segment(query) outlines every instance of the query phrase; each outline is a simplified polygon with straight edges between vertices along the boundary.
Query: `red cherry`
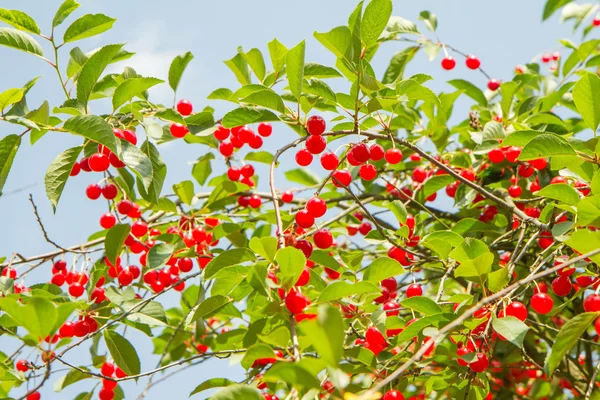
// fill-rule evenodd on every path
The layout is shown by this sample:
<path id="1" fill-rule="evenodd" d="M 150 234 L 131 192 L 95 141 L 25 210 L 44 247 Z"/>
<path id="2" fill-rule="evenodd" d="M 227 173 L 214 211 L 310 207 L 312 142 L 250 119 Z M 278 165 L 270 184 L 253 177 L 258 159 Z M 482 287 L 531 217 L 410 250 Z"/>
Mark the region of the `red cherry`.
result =
<path id="1" fill-rule="evenodd" d="M 494 148 L 496 149 L 493 149 L 488 152 L 488 156 L 489 160 L 493 163 L 501 163 L 505 158 L 504 152 L 500 149 L 498 148 Z"/>
<path id="2" fill-rule="evenodd" d="M 254 208 L 255 209 L 259 208 L 262 204 L 262 200 L 261 197 L 255 194 L 255 195 L 250 196 L 249 203 L 250 207 Z"/>
<path id="3" fill-rule="evenodd" d="M 15 368 L 20 372 L 25 372 L 29 370 L 28 364 L 26 360 L 20 359 L 22 360 L 18 360 L 15 364 Z"/>
<path id="4" fill-rule="evenodd" d="M 108 200 L 112 200 L 117 196 L 118 192 L 118 191 L 117 187 L 113 184 L 108 183 L 103 187 L 102 188 L 102 194 L 104 198 Z"/>
<path id="5" fill-rule="evenodd" d="M 486 354 L 482 353 L 477 353 L 476 358 L 476 360 L 470 363 L 469 364 L 470 369 L 478 373 L 484 372 L 488 367 L 489 363 L 489 360 Z"/>
<path id="6" fill-rule="evenodd" d="M 86 172 L 90 172 L 92 171 L 90 167 L 89 166 L 89 160 L 86 158 L 82 158 L 79 162 L 80 169 Z"/>
<path id="7" fill-rule="evenodd" d="M 63 260 L 57 260 L 53 265 L 54 269 L 59 270 L 57 271 L 62 271 L 66 270 L 67 266 L 67 263 Z"/>
<path id="8" fill-rule="evenodd" d="M 508 192 L 511 197 L 516 198 L 520 197 L 522 193 L 522 189 L 520 186 L 516 185 L 513 185 L 508 188 Z"/>
<path id="9" fill-rule="evenodd" d="M 81 169 L 81 168 L 80 164 L 77 162 L 76 161 L 73 165 L 72 169 L 70 173 L 70 176 L 77 176 L 79 173 Z"/>
<path id="10" fill-rule="evenodd" d="M 170 134 L 176 138 L 183 138 L 189 131 L 186 126 L 183 125 L 178 123 L 173 123 L 170 127 Z"/>
<path id="11" fill-rule="evenodd" d="M 286 295 L 285 301 L 285 305 L 289 312 L 293 314 L 297 314 L 301 313 L 307 307 L 310 302 L 308 298 L 302 294 L 293 290 Z"/>
<path id="12" fill-rule="evenodd" d="M 467 169 L 460 171 L 460 176 L 461 176 L 469 181 L 473 182 L 475 179 L 475 174 L 472 170 L 468 169 Z"/>
<path id="13" fill-rule="evenodd" d="M 600 26 L 600 16 L 597 16 L 593 19 L 592 24 L 592 25 L 596 27 Z"/>
<path id="14" fill-rule="evenodd" d="M 191 258 L 181 258 L 177 263 L 178 269 L 182 272 L 188 272 L 192 270 L 193 266 L 193 262 Z"/>
<path id="15" fill-rule="evenodd" d="M 240 170 L 241 175 L 247 178 L 248 178 L 252 177 L 255 173 L 255 171 L 253 166 L 249 164 L 245 164 Z"/>
<path id="16" fill-rule="evenodd" d="M 74 297 L 79 297 L 84 294 L 85 289 L 83 285 L 75 282 L 75 283 L 70 284 L 68 290 L 70 295 Z"/>
<path id="17" fill-rule="evenodd" d="M 529 163 L 532 166 L 537 170 L 542 170 L 546 168 L 547 164 L 547 160 L 544 158 L 539 158 L 541 159 L 530 160 Z"/>
<path id="18" fill-rule="evenodd" d="M 306 148 L 310 153 L 315 154 L 319 154 L 325 150 L 327 143 L 325 138 L 321 136 L 309 136 L 307 140 L 306 141 Z"/>
<path id="19" fill-rule="evenodd" d="M 382 400 L 403 400 L 405 399 L 403 394 L 400 391 L 393 389 L 386 392 L 383 397 Z"/>
<path id="20" fill-rule="evenodd" d="M 383 310 L 386 311 L 386 315 L 389 316 L 396 316 L 398 315 L 400 310 L 399 309 L 400 307 L 398 303 L 394 301 L 389 301 L 391 302 L 386 302 L 383 307 Z"/>
<path id="21" fill-rule="evenodd" d="M 106 154 L 100 153 L 95 153 L 90 156 L 88 160 L 90 169 L 96 172 L 101 172 L 105 171 L 109 168 L 110 164 L 109 158 Z"/>
<path id="22" fill-rule="evenodd" d="M 307 120 L 306 127 L 307 130 L 310 135 L 320 135 L 324 133 L 326 128 L 326 124 L 325 120 L 321 117 L 317 115 L 313 116 L 312 116 Z"/>
<path id="23" fill-rule="evenodd" d="M 145 235 L 148 231 L 148 227 L 146 223 L 142 221 L 135 221 L 131 226 L 131 232 L 135 237 L 139 238 Z"/>
<path id="24" fill-rule="evenodd" d="M 475 56 L 471 55 L 469 55 L 466 59 L 466 66 L 470 69 L 474 70 L 479 68 L 481 64 L 480 60 Z"/>
<path id="25" fill-rule="evenodd" d="M 407 287 L 406 292 L 406 297 L 408 298 L 416 296 L 422 296 L 423 292 L 422 288 L 420 285 L 416 284 L 412 284 Z"/>
<path id="26" fill-rule="evenodd" d="M 86 191 L 86 195 L 89 199 L 94 200 L 95 200 L 99 198 L 102 192 L 102 190 L 100 186 L 96 184 L 91 184 L 87 186 Z"/>
<path id="27" fill-rule="evenodd" d="M 59 330 L 59 334 L 64 338 L 69 338 L 74 336 L 74 325 L 71 321 L 66 321 L 61 327 Z"/>
<path id="28" fill-rule="evenodd" d="M 25 399 L 28 400 L 40 400 L 41 398 L 41 394 L 37 391 L 35 391 L 26 396 L 28 397 Z"/>
<path id="29" fill-rule="evenodd" d="M 462 358 L 460 357 L 470 353 L 474 352 L 465 346 L 464 346 L 457 349 L 456 353 L 458 357 L 457 356 L 457 361 L 459 365 L 463 366 L 467 366 L 469 363 Z"/>
<path id="30" fill-rule="evenodd" d="M 115 365 L 109 362 L 104 362 L 101 368 L 101 371 L 102 375 L 109 377 L 112 377 L 115 371 Z"/>
<path id="31" fill-rule="evenodd" d="M 281 200 L 285 203 L 291 203 L 293 200 L 293 192 L 289 191 L 284 191 L 281 196 Z"/>
<path id="32" fill-rule="evenodd" d="M 304 269 L 297 281 L 295 285 L 296 286 L 304 286 L 309 283 L 310 279 L 310 270 L 308 267 L 304 267 Z"/>
<path id="33" fill-rule="evenodd" d="M 193 108 L 193 106 L 191 102 L 187 100 L 183 99 L 177 103 L 177 111 L 183 116 L 188 116 L 192 114 Z"/>
<path id="34" fill-rule="evenodd" d="M 427 171 L 422 167 L 417 167 L 413 170 L 412 177 L 413 181 L 421 183 L 425 181 L 427 178 Z"/>
<path id="35" fill-rule="evenodd" d="M 249 146 L 253 149 L 259 149 L 262 147 L 263 143 L 263 141 L 261 137 L 257 135 L 254 135 L 251 140 L 250 139 Z"/>
<path id="36" fill-rule="evenodd" d="M 535 311 L 540 314 L 545 314 L 549 313 L 552 309 L 554 304 L 553 300 L 551 296 L 545 293 L 536 293 L 531 297 L 530 304 Z"/>
<path id="37" fill-rule="evenodd" d="M 339 160 L 336 154 L 332 152 L 326 152 L 321 155 L 320 160 L 322 166 L 325 170 L 329 170 L 330 171 L 336 169 L 339 165 Z"/>
<path id="38" fill-rule="evenodd" d="M 240 129 L 239 130 L 237 136 L 242 142 L 243 143 L 250 143 L 253 138 L 256 134 L 249 128 L 244 126 Z"/>
<path id="39" fill-rule="evenodd" d="M 370 156 L 370 151 L 366 144 L 362 143 L 359 143 L 354 145 L 348 153 L 349 157 L 351 153 L 353 159 L 357 163 L 352 165 L 359 165 L 369 160 Z"/>
<path id="40" fill-rule="evenodd" d="M 366 330 L 365 335 L 365 339 L 367 343 L 371 346 L 375 346 L 384 348 L 388 346 L 385 338 L 377 328 L 372 326 Z"/>
<path id="41" fill-rule="evenodd" d="M 234 147 L 232 143 L 228 141 L 224 141 L 219 144 L 219 151 L 223 156 L 228 157 L 232 155 L 234 150 Z"/>
<path id="42" fill-rule="evenodd" d="M 572 284 L 569 277 L 563 276 L 559 276 L 554 279 L 551 285 L 553 291 L 557 296 L 562 297 L 569 295 L 572 289 Z"/>
<path id="43" fill-rule="evenodd" d="M 302 240 L 297 240 L 294 246 L 296 248 L 302 251 L 305 256 L 307 259 L 311 256 L 313 251 L 313 247 L 311 243 L 309 241 L 301 239 Z"/>
<path id="44" fill-rule="evenodd" d="M 119 283 L 121 286 L 125 286 L 130 285 L 133 280 L 133 276 L 129 270 L 125 269 L 119 273 L 118 278 Z"/>
<path id="45" fill-rule="evenodd" d="M 100 218 L 100 223 L 101 227 L 105 229 L 109 229 L 113 227 L 116 223 L 116 217 L 110 213 L 104 213 Z"/>
<path id="46" fill-rule="evenodd" d="M 94 301 L 97 304 L 99 304 L 106 300 L 106 295 L 104 289 L 100 287 L 95 287 L 92 291 L 90 295 L 90 299 Z"/>
<path id="47" fill-rule="evenodd" d="M 300 149 L 296 154 L 295 159 L 297 164 L 301 166 L 306 166 L 310 165 L 313 159 L 313 155 L 306 149 Z"/>
<path id="48" fill-rule="evenodd" d="M 233 166 L 228 168 L 227 175 L 230 181 L 238 181 L 240 177 L 241 173 L 240 169 L 237 167 Z"/>
<path id="49" fill-rule="evenodd" d="M 109 156 L 110 164 L 114 167 L 118 169 L 123 168 L 127 165 L 119 159 L 116 154 L 112 153 Z"/>
<path id="50" fill-rule="evenodd" d="M 450 56 L 446 56 L 446 57 L 442 59 L 441 65 L 443 69 L 448 70 L 452 70 L 456 65 L 456 61 Z"/>
<path id="51" fill-rule="evenodd" d="M 600 311 L 600 294 L 592 294 L 584 299 L 583 303 L 583 307 L 586 312 L 595 312 Z"/>
<path id="52" fill-rule="evenodd" d="M 390 164 L 395 164 L 399 163 L 402 159 L 403 157 L 402 153 L 400 149 L 394 148 L 389 148 L 385 153 L 385 160 Z"/>
<path id="53" fill-rule="evenodd" d="M 299 227 L 304 228 L 310 228 L 314 223 L 314 216 L 307 210 L 301 210 L 296 213 L 295 220 Z"/>
<path id="54" fill-rule="evenodd" d="M 333 243 L 333 237 L 331 233 L 328 229 L 321 229 L 317 231 L 316 231 L 314 235 L 313 236 L 313 240 L 316 246 L 321 249 L 327 249 L 331 247 Z"/>
<path id="55" fill-rule="evenodd" d="M 505 315 L 515 317 L 522 321 L 526 321 L 528 313 L 526 306 L 522 303 L 518 301 L 514 301 L 508 305 L 505 310 Z"/>
<path id="56" fill-rule="evenodd" d="M 377 144 L 373 144 L 369 149 L 369 155 L 371 160 L 374 161 L 378 161 L 384 158 L 385 151 L 381 145 Z"/>
<path id="57" fill-rule="evenodd" d="M 372 226 L 370 222 L 366 221 L 363 221 L 359 227 L 358 230 L 361 234 L 365 236 L 372 230 Z"/>
<path id="58" fill-rule="evenodd" d="M 227 139 L 230 135 L 230 130 L 226 128 L 219 124 L 213 133 L 213 135 L 218 141 L 222 141 Z"/>
<path id="59" fill-rule="evenodd" d="M 370 181 L 376 178 L 377 174 L 377 168 L 372 164 L 365 164 L 360 167 L 359 172 L 360 177 L 364 180 L 369 181 Z"/>
<path id="60" fill-rule="evenodd" d="M 527 178 L 531 177 L 535 172 L 535 169 L 531 166 L 527 164 L 520 164 L 517 169 L 518 174 L 522 177 Z"/>
<path id="61" fill-rule="evenodd" d="M 327 205 L 324 200 L 318 197 L 313 197 L 307 201 L 306 206 L 306 210 L 315 218 L 319 218 L 323 216 L 327 211 Z"/>
<path id="62" fill-rule="evenodd" d="M 123 132 L 124 139 L 130 143 L 135 146 L 137 143 L 137 137 L 135 132 L 131 130 L 127 129 L 126 128 Z"/>
<path id="63" fill-rule="evenodd" d="M 496 91 L 500 86 L 500 82 L 495 79 L 490 79 L 488 82 L 487 86 L 489 90 L 494 91 Z"/>
<path id="64" fill-rule="evenodd" d="M 265 137 L 269 137 L 272 133 L 272 126 L 271 124 L 267 122 L 263 122 L 258 125 L 257 130 L 260 136 Z"/>
<path id="65" fill-rule="evenodd" d="M 113 400 L 115 395 L 114 391 L 106 388 L 102 388 L 99 392 L 98 395 L 100 400 Z"/>
<path id="66" fill-rule="evenodd" d="M 332 182 L 336 187 L 349 186 L 352 181 L 352 176 L 348 170 L 344 169 L 340 170 L 335 170 L 332 176 Z"/>
<path id="67" fill-rule="evenodd" d="M 505 150 L 505 156 L 507 161 L 513 163 L 516 161 L 519 156 L 521 152 L 521 148 L 514 146 L 512 146 Z"/>

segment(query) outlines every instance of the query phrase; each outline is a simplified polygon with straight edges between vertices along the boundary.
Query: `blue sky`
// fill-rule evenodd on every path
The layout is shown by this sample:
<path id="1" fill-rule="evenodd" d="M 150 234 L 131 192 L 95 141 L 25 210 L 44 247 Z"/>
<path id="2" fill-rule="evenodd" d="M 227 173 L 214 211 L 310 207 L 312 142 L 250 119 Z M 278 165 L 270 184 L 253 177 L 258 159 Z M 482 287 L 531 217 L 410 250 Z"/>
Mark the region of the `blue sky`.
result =
<path id="1" fill-rule="evenodd" d="M 257 47 L 266 52 L 266 44 L 276 37 L 289 48 L 307 38 L 306 60 L 334 65 L 334 57 L 311 37 L 314 31 L 325 31 L 345 23 L 356 2 L 348 0 L 278 0 L 243 1 L 237 0 L 201 1 L 148 1 L 84 0 L 77 16 L 87 13 L 103 13 L 118 19 L 113 29 L 103 35 L 77 42 L 85 52 L 109 43 L 127 43 L 126 49 L 138 53 L 134 58 L 122 63 L 117 67 L 131 66 L 143 75 L 166 79 L 168 68 L 173 56 L 190 50 L 195 56 L 181 83 L 179 97 L 191 99 L 197 110 L 211 104 L 219 117 L 228 110 L 229 105 L 222 102 L 208 102 L 205 96 L 218 87 L 238 88 L 238 84 L 222 61 L 233 56 L 240 45 L 247 49 Z M 496 79 L 509 79 L 515 65 L 528 62 L 539 53 L 559 49 L 557 39 L 570 36 L 570 26 L 559 25 L 557 15 L 542 25 L 541 16 L 544 1 L 505 0 L 498 2 L 475 0 L 439 0 L 395 1 L 393 14 L 415 21 L 421 10 L 427 9 L 438 14 L 440 39 L 462 50 L 479 56 L 486 71 Z M 0 245 L 0 255 L 10 256 L 15 251 L 25 255 L 39 254 L 53 249 L 43 239 L 27 200 L 28 192 L 33 194 L 51 238 L 64 246 L 79 244 L 98 229 L 98 217 L 105 211 L 106 203 L 89 201 L 84 196 L 85 186 L 100 179 L 94 174 L 83 174 L 69 181 L 55 216 L 45 196 L 43 179 L 47 166 L 61 150 L 80 144 L 79 140 L 65 134 L 49 133 L 32 148 L 27 139 L 19 151 L 0 200 L 0 216 L 5 228 Z M 0 48 L 0 90 L 21 86 L 34 76 L 43 75 L 28 97 L 30 108 L 36 107 L 47 98 L 54 106 L 63 101 L 54 71 L 39 59 L 5 48 Z M 150 400 L 168 397 L 185 398 L 195 385 L 210 377 L 241 375 L 241 369 L 228 369 L 228 360 L 204 364 L 177 375 L 170 382 L 157 386 L 146 398 Z M 482 75 L 466 69 L 461 58 L 455 71 L 442 71 L 438 60 L 429 64 L 424 54 L 419 54 L 407 70 L 406 76 L 422 71 L 435 77 L 428 85 L 437 91 L 451 89 L 444 81 L 459 78 L 468 79 L 484 88 L 486 81 Z M 191 162 L 205 153 L 205 148 L 180 141 L 161 149 L 169 169 L 166 190 L 174 183 L 190 178 Z M 44 33 L 48 33 L 51 19 L 60 2 L 56 0 L 36 1 L 4 0 L 2 7 L 21 9 L 33 16 Z M 386 70 L 390 56 L 402 48 L 400 43 L 385 44 L 372 64 L 379 76 Z M 292 131 L 277 127 L 265 147 L 272 151 L 295 137 Z M 137 341 L 144 371 L 153 368 L 155 362 L 150 356 L 151 342 L 141 335 Z M 44 389 L 43 399 L 71 398 L 82 389 L 90 387 L 90 381 L 84 381 L 60 396 Z M 154 100 L 170 104 L 173 95 L 166 84 L 150 92 Z M 132 383 L 126 384 L 127 398 L 133 398 L 143 389 L 145 381 L 141 380 L 137 387 Z M 49 278 L 49 270 L 29 278 L 25 283 L 32 284 Z M 466 117 L 469 101 L 461 101 L 454 112 Z M 22 132 L 7 125 L 1 125 L 0 136 Z M 66 65 L 69 50 L 64 48 L 61 64 Z M 267 171 L 265 167 L 257 166 L 258 175 Z M 60 36 L 72 18 L 57 32 Z M 222 173 L 221 164 L 212 169 Z"/>

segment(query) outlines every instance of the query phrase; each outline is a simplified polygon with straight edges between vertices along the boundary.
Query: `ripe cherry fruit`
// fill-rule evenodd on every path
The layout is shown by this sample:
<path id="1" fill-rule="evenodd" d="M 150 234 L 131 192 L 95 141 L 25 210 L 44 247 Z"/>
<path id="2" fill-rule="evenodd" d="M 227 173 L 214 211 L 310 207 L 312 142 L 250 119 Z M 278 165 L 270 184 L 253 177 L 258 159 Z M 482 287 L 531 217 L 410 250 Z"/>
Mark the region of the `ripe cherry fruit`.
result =
<path id="1" fill-rule="evenodd" d="M 388 149 L 385 153 L 385 160 L 390 164 L 396 164 L 402 161 L 403 156 L 401 151 L 399 149 L 395 148 L 390 148 L 392 149 Z"/>
<path id="2" fill-rule="evenodd" d="M 110 213 L 104 213 L 100 218 L 100 223 L 101 227 L 105 229 L 109 229 L 113 227 L 116 223 L 116 217 Z"/>
<path id="3" fill-rule="evenodd" d="M 307 121 L 306 128 L 309 134 L 312 135 L 320 135 L 324 133 L 326 128 L 326 124 L 325 120 L 321 117 L 317 115 L 313 116 L 311 116 Z"/>
<path id="4" fill-rule="evenodd" d="M 101 172 L 105 171 L 109 168 L 110 164 L 110 160 L 107 154 L 100 153 L 95 153 L 90 156 L 88 160 L 89 166 L 91 170 L 97 172 Z"/>
<path id="5" fill-rule="evenodd" d="M 301 210 L 297 212 L 295 216 L 295 220 L 299 227 L 304 228 L 310 228 L 314 223 L 314 216 L 307 210 Z"/>
<path id="6" fill-rule="evenodd" d="M 456 62 L 453 57 L 449 56 L 446 56 L 443 60 L 442 58 L 441 64 L 442 68 L 446 70 L 452 70 L 456 66 Z"/>
<path id="7" fill-rule="evenodd" d="M 382 399 L 383 400 L 404 400 L 405 398 L 403 394 L 399 391 L 395 389 L 391 389 L 385 393 Z"/>
<path id="8" fill-rule="evenodd" d="M 301 149 L 296 153 L 295 157 L 296 163 L 301 166 L 307 166 L 311 164 L 313 159 L 313 155 L 306 149 Z"/>
<path id="9" fill-rule="evenodd" d="M 473 362 L 469 363 L 469 367 L 475 372 L 479 373 L 483 372 L 487 369 L 489 364 L 489 360 L 486 354 L 482 353 L 476 353 L 476 358 Z"/>
<path id="10" fill-rule="evenodd" d="M 323 216 L 327 211 L 327 206 L 324 200 L 318 197 L 313 197 L 307 201 L 306 206 L 306 210 L 315 218 L 319 218 Z"/>
<path id="11" fill-rule="evenodd" d="M 306 141 L 306 148 L 310 153 L 315 154 L 319 154 L 325 150 L 327 143 L 325 138 L 321 136 L 310 136 Z"/>
<path id="12" fill-rule="evenodd" d="M 416 296 L 422 296 L 423 292 L 422 288 L 420 285 L 416 284 L 412 284 L 407 287 L 406 292 L 406 297 L 408 298 Z"/>
<path id="13" fill-rule="evenodd" d="M 336 154 L 332 152 L 326 152 L 321 155 L 320 160 L 322 166 L 325 170 L 329 170 L 330 171 L 336 169 L 339 165 L 339 160 Z"/>
<path id="14" fill-rule="evenodd" d="M 317 231 L 316 231 L 314 235 L 313 236 L 313 240 L 316 246 L 321 249 L 327 249 L 331 247 L 333 243 L 333 237 L 331 233 L 328 229 L 321 229 Z"/>
<path id="15" fill-rule="evenodd" d="M 95 200 L 99 198 L 102 192 L 102 190 L 100 186 L 96 184 L 91 184 L 87 186 L 86 191 L 86 195 L 89 199 L 94 200 Z"/>
<path id="16" fill-rule="evenodd" d="M 535 293 L 531 298 L 530 302 L 531 306 L 537 313 L 541 314 L 545 314 L 549 313 L 552 309 L 554 304 L 551 296 L 545 293 Z"/>
<path id="17" fill-rule="evenodd" d="M 186 126 L 183 125 L 178 123 L 173 123 L 170 127 L 170 134 L 176 138 L 183 138 L 189 131 Z"/>
<path id="18" fill-rule="evenodd" d="M 258 125 L 257 130 L 260 136 L 265 137 L 267 137 L 271 135 L 272 131 L 272 126 L 271 124 L 267 122 L 263 122 Z"/>
<path id="19" fill-rule="evenodd" d="M 522 303 L 518 301 L 513 301 L 506 307 L 505 311 L 505 315 L 508 316 L 512 316 L 517 318 L 522 321 L 526 321 L 528 313 L 526 306 Z"/>
<path id="20" fill-rule="evenodd" d="M 494 91 L 496 91 L 500 86 L 500 82 L 495 79 L 490 79 L 488 82 L 487 86 L 489 90 Z"/>
<path id="21" fill-rule="evenodd" d="M 187 100 L 183 99 L 177 103 L 177 111 L 183 116 L 188 116 L 192 113 L 193 109 L 193 106 L 191 102 Z"/>
<path id="22" fill-rule="evenodd" d="M 367 181 L 370 181 L 376 178 L 377 174 L 377 168 L 372 164 L 364 164 L 360 167 L 359 172 L 359 174 L 361 178 Z"/>
<path id="23" fill-rule="evenodd" d="M 333 173 L 332 178 L 332 182 L 336 187 L 349 186 L 352 181 L 352 176 L 348 170 L 344 169 L 340 170 L 337 170 Z"/>
<path id="24" fill-rule="evenodd" d="M 298 314 L 302 312 L 306 308 L 310 302 L 308 298 L 302 294 L 292 289 L 287 295 L 285 299 L 285 303 L 286 307 L 290 313 L 294 314 Z"/>
<path id="25" fill-rule="evenodd" d="M 586 312 L 595 312 L 600 311 L 600 294 L 592 294 L 584 299 L 583 303 L 583 307 Z"/>
<path id="26" fill-rule="evenodd" d="M 489 160 L 493 163 L 501 163 L 505 158 L 504 152 L 500 149 L 498 148 L 494 148 L 496 149 L 493 149 L 488 152 L 488 156 Z"/>
<path id="27" fill-rule="evenodd" d="M 475 56 L 471 55 L 469 55 L 466 59 L 466 66 L 470 69 L 474 70 L 479 68 L 481 64 L 480 60 Z"/>

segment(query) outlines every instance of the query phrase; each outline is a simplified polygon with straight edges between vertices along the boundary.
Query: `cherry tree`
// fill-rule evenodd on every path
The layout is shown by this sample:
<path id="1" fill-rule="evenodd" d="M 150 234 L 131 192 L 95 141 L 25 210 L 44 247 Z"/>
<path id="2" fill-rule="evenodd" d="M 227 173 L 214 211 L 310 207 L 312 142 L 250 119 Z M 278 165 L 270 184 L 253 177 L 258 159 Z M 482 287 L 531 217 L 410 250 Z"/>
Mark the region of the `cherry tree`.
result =
<path id="1" fill-rule="evenodd" d="M 360 1 L 345 24 L 313 36 L 337 58 L 333 67 L 305 60 L 305 41 L 288 47 L 275 38 L 263 49 L 240 50 L 224 64 L 233 72 L 231 87 L 214 89 L 208 100 L 229 102 L 230 111 L 218 116 L 210 106 L 178 98 L 177 89 L 193 54 L 176 56 L 165 79 L 142 76 L 127 66 L 119 73 L 107 73 L 109 66 L 136 56 L 119 43 L 88 51 L 84 39 L 109 31 L 115 20 L 103 14 L 76 15 L 79 3 L 66 0 L 53 17 L 51 33 L 42 33 L 36 22 L 23 11 L 0 9 L 0 44 L 32 55 L 55 70 L 65 102 L 31 108 L 25 99 L 37 80 L 0 92 L 0 120 L 22 131 L 0 138 L 0 190 L 25 139 L 33 145 L 46 134 L 77 135 L 82 144 L 62 151 L 48 167 L 44 182 L 48 199 L 43 206 L 28 198 L 45 240 L 56 249 L 46 254 L 22 255 L 17 248 L 0 262 L 0 335 L 19 346 L 0 345 L 0 398 L 38 400 L 47 386 L 58 392 L 72 384 L 83 388 L 77 399 L 123 399 L 122 382 L 137 380 L 141 398 L 174 373 L 215 358 L 230 358 L 247 372 L 244 377 L 216 377 L 175 391 L 218 400 L 303 399 L 387 400 L 410 399 L 598 399 L 600 312 L 600 187 L 598 127 L 600 123 L 600 40 L 587 38 L 599 24 L 598 5 L 548 0 L 543 11 L 543 20 L 558 12 L 581 33 L 581 42 L 561 41 L 562 50 L 539 54 L 529 63 L 515 67 L 513 79 L 502 82 L 487 74 L 479 58 L 438 38 L 436 14 L 424 10 L 416 23 L 394 15 L 391 0 Z M 84 191 L 88 201 L 106 201 L 105 213 L 97 216 L 98 231 L 73 248 L 60 246 L 46 229 L 37 207 L 57 207 L 68 183 L 84 173 L 98 178 Z M 440 65 L 440 72 L 462 67 L 487 77 L 485 89 L 463 79 L 449 80 L 449 92 L 436 93 L 427 86 L 434 77 L 421 73 L 405 77 L 405 66 L 421 52 Z M 188 180 L 164 188 L 168 169 L 160 154 L 162 144 L 193 145 L 202 150 Z M 142 332 L 154 346 L 155 366 L 142 365 L 130 332 Z M 389 42 L 400 48 L 379 78 L 370 63 Z M 152 101 L 152 87 L 168 84 L 175 95 L 173 105 Z M 275 136 L 286 143 L 273 153 L 260 148 Z M 454 205 L 441 210 L 430 204 L 441 195 Z M 458 98 L 468 99 L 469 109 L 454 107 Z M 334 78 L 343 83 L 339 92 L 327 83 Z M 32 282 L 31 271 L 45 279 Z M 88 346 L 85 357 L 74 350 Z"/>

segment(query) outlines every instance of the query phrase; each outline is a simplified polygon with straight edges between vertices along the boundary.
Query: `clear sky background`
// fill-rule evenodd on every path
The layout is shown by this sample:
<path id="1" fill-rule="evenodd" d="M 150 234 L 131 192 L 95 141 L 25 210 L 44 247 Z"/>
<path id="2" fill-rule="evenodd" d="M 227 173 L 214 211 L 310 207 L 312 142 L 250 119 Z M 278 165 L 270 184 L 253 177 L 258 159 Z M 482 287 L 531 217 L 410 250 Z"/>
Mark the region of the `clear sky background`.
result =
<path id="1" fill-rule="evenodd" d="M 87 13 L 103 13 L 118 19 L 112 30 L 102 35 L 76 42 L 85 52 L 112 43 L 127 43 L 125 49 L 138 53 L 133 58 L 117 65 L 118 69 L 129 65 L 142 75 L 166 79 L 168 68 L 174 56 L 190 50 L 195 56 L 180 85 L 179 97 L 190 99 L 198 110 L 209 104 L 215 108 L 217 118 L 230 109 L 230 103 L 207 101 L 206 96 L 219 86 L 234 89 L 240 86 L 222 61 L 232 57 L 240 45 L 247 50 L 256 46 L 268 55 L 266 44 L 276 37 L 289 48 L 307 38 L 306 60 L 334 66 L 334 57 L 312 37 L 314 31 L 324 32 L 344 23 L 357 2 L 350 0 L 279 0 L 157 1 L 81 0 L 82 6 L 77 12 L 77 17 Z M 559 49 L 558 39 L 571 36 L 571 25 L 559 25 L 557 15 L 542 25 L 541 18 L 544 0 L 432 0 L 404 1 L 394 0 L 394 14 L 415 21 L 420 11 L 426 9 L 438 14 L 438 33 L 442 41 L 480 57 L 484 69 L 496 79 L 510 79 L 514 66 L 529 61 L 540 53 Z M 27 256 L 54 250 L 44 241 L 26 196 L 32 192 L 51 238 L 65 247 L 84 242 L 90 234 L 98 230 L 98 217 L 105 212 L 106 203 L 89 201 L 85 196 L 85 187 L 99 179 L 99 174 L 81 174 L 68 182 L 56 214 L 52 214 L 50 203 L 46 199 L 43 182 L 45 171 L 55 156 L 65 149 L 79 144 L 80 140 L 65 134 L 50 132 L 32 148 L 27 135 L 17 156 L 0 201 L 0 219 L 4 227 L 0 242 L 0 254 L 9 257 L 16 251 Z M 54 107 L 64 100 L 54 71 L 42 61 L 30 55 L 2 47 L 0 51 L 0 91 L 21 86 L 35 76 L 43 76 L 27 97 L 30 108 L 35 109 L 47 98 Z M 214 361 L 187 370 L 153 389 L 146 399 L 183 399 L 198 384 L 211 377 L 241 378 L 243 372 L 240 367 L 230 368 L 227 361 Z M 467 70 L 461 57 L 454 72 L 443 71 L 439 65 L 440 58 L 430 64 L 423 52 L 407 67 L 406 76 L 419 72 L 428 73 L 435 78 L 426 84 L 436 91 L 451 90 L 446 80 L 459 78 L 468 79 L 484 89 L 486 80 L 480 73 Z M 169 170 L 165 191 L 180 180 L 191 179 L 189 163 L 205 153 L 207 148 L 178 141 L 160 148 Z M 59 0 L 3 0 L 2 7 L 20 9 L 32 15 L 44 33 L 48 34 L 52 17 L 60 4 Z M 403 43 L 387 43 L 372 62 L 379 77 L 383 74 L 392 55 L 404 47 Z M 152 369 L 156 361 L 151 355 L 152 345 L 148 338 L 138 335 L 135 342 L 142 361 L 142 370 Z M 48 384 L 41 399 L 69 399 L 93 384 L 88 379 L 58 394 L 52 392 Z M 267 139 L 265 149 L 273 151 L 296 136 L 287 128 L 277 127 L 272 137 Z M 173 94 L 165 83 L 151 91 L 151 100 L 171 104 Z M 132 382 L 125 385 L 126 398 L 135 398 L 145 386 L 145 379 L 136 384 Z M 454 110 L 460 120 L 467 116 L 469 100 L 462 100 Z M 47 271 L 27 278 L 26 285 L 49 279 L 49 265 Z M 4 123 L 0 128 L 0 136 L 23 131 Z M 69 49 L 63 49 L 61 64 L 66 67 Z M 212 169 L 223 173 L 223 163 L 216 161 Z M 58 37 L 75 18 L 71 17 L 58 31 Z M 266 167 L 257 166 L 257 172 L 265 177 Z M 82 351 L 71 358 L 87 357 L 87 352 Z M 292 168 L 283 161 L 282 169 Z M 421 32 L 427 33 L 425 27 L 420 25 Z"/>

